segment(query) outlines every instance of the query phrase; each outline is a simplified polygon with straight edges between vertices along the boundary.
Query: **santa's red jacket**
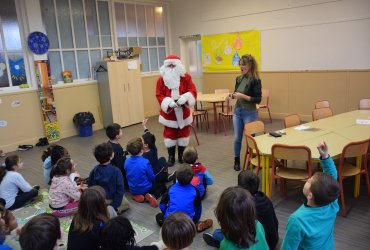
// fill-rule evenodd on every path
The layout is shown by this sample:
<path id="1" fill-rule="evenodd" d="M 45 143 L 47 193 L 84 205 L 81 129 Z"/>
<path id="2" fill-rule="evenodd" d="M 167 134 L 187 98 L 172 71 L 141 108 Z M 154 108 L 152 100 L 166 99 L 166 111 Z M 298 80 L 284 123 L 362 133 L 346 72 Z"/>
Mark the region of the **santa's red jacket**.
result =
<path id="1" fill-rule="evenodd" d="M 178 90 L 176 89 L 171 90 L 165 85 L 162 76 L 158 79 L 156 87 L 156 96 L 159 103 L 161 107 L 159 119 L 160 123 L 167 127 L 174 128 L 178 128 L 182 129 L 186 126 L 191 124 L 193 120 L 190 109 L 189 107 L 193 107 L 196 102 L 197 93 L 195 85 L 192 80 L 191 76 L 189 74 L 185 74 L 185 76 L 180 78 L 180 85 Z M 186 104 L 181 107 L 173 109 L 168 106 L 174 100 L 176 101 L 180 96 L 184 96 L 187 100 Z"/>

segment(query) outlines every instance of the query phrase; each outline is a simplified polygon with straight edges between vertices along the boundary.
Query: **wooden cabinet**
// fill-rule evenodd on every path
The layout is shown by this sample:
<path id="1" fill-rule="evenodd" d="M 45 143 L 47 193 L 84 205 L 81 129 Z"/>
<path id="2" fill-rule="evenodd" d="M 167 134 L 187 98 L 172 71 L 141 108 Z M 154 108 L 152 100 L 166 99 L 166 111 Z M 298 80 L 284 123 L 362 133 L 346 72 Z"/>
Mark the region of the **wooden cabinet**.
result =
<path id="1" fill-rule="evenodd" d="M 136 60 L 123 60 L 125 61 L 109 62 L 102 62 L 98 64 L 97 78 L 98 78 L 101 109 L 103 117 L 103 122 L 104 128 L 110 124 L 117 123 L 123 127 L 142 122 L 144 118 L 143 100 L 139 62 Z"/>

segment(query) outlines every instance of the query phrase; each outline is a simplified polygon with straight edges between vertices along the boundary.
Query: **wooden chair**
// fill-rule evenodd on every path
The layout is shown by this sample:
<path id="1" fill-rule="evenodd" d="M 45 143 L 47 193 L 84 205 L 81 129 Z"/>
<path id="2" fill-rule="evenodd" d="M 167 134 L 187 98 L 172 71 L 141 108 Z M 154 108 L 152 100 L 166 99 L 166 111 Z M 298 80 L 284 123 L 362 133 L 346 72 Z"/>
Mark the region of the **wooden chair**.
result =
<path id="1" fill-rule="evenodd" d="M 315 103 L 315 109 L 326 108 L 330 108 L 330 105 L 329 101 L 325 100 L 321 100 L 323 101 L 319 101 Z"/>
<path id="2" fill-rule="evenodd" d="M 271 158 L 272 166 L 272 171 L 270 179 L 270 196 L 272 196 L 273 182 L 274 180 L 279 179 L 281 182 L 281 193 L 286 197 L 287 191 L 286 180 L 306 180 L 312 176 L 312 171 L 311 150 L 306 146 L 292 146 L 281 144 L 274 144 L 272 147 L 272 154 Z M 306 169 L 301 169 L 283 166 L 278 163 L 282 160 L 284 161 L 288 160 L 295 161 L 302 161 L 306 162 Z"/>
<path id="3" fill-rule="evenodd" d="M 370 99 L 361 99 L 359 103 L 359 110 L 370 110 Z"/>
<path id="4" fill-rule="evenodd" d="M 314 109 L 312 112 L 312 117 L 313 121 L 314 121 L 325 118 L 332 116 L 333 116 L 333 112 L 332 112 L 331 108 L 321 108 L 317 109 Z"/>
<path id="5" fill-rule="evenodd" d="M 198 129 L 199 127 L 199 122 L 200 124 L 201 131 L 203 128 L 203 123 L 207 133 L 209 128 L 208 111 L 206 110 L 197 110 L 197 104 L 192 112 L 193 120 L 194 120 L 196 124 L 196 128 Z"/>
<path id="6" fill-rule="evenodd" d="M 223 93 L 227 94 L 230 93 L 230 90 L 228 89 L 215 89 L 214 93 L 217 94 L 225 94 Z M 224 106 L 225 102 L 218 104 L 217 102 L 216 107 L 217 108 L 221 108 L 222 112 L 224 112 Z"/>
<path id="7" fill-rule="evenodd" d="M 250 144 L 252 143 L 247 140 L 247 135 L 252 136 L 252 137 L 257 134 L 264 134 L 265 132 L 265 126 L 263 122 L 261 121 L 255 121 L 253 122 L 245 123 L 244 128 L 244 134 L 246 137 L 246 144 L 247 146 L 244 159 L 243 165 L 243 169 L 247 169 L 248 167 L 248 165 L 246 165 L 247 161 L 247 157 L 251 157 L 250 158 L 256 155 L 256 152 L 248 148 L 248 143 Z M 255 165 L 256 161 L 252 161 L 251 163 L 255 166 L 257 166 L 258 167 L 257 174 L 261 166 L 260 164 L 256 165 Z M 254 142 L 256 141 L 253 138 Z M 257 144 L 255 147 L 257 148 Z M 249 156 L 247 155 L 252 154 Z"/>
<path id="8" fill-rule="evenodd" d="M 220 112 L 219 115 L 219 121 L 222 120 L 223 127 L 224 129 L 224 133 L 226 137 L 226 131 L 225 118 L 228 118 L 230 123 L 230 121 L 233 116 L 233 107 L 235 106 L 237 99 L 233 99 L 227 98 L 226 101 L 227 108 L 226 112 Z"/>
<path id="9" fill-rule="evenodd" d="M 254 138 L 249 134 L 245 133 L 246 141 L 246 146 L 247 148 L 244 163 L 241 171 L 248 170 L 248 165 L 250 168 L 252 172 L 253 170 L 253 166 L 256 166 L 257 172 L 256 170 L 256 175 L 258 175 L 261 168 L 261 156 L 256 142 Z"/>
<path id="10" fill-rule="evenodd" d="M 340 159 L 338 167 L 338 181 L 340 186 L 341 192 L 341 212 L 342 216 L 346 217 L 348 213 L 346 208 L 344 194 L 343 184 L 343 180 L 347 178 L 359 175 L 363 175 L 365 179 L 369 198 L 370 198 L 370 187 L 368 171 L 368 151 L 369 147 L 370 139 L 365 140 L 356 142 L 352 142 L 344 146 Z M 360 168 L 351 164 L 346 158 L 356 157 L 357 161 L 361 161 L 361 165 Z"/>
<path id="11" fill-rule="evenodd" d="M 190 125 L 192 129 L 196 139 L 198 146 L 200 145 L 197 135 L 195 128 L 194 129 L 193 124 Z"/>
<path id="12" fill-rule="evenodd" d="M 262 98 L 261 103 L 257 105 L 257 110 L 264 108 L 266 108 L 268 112 L 271 124 L 272 122 L 272 120 L 269 107 L 269 89 L 262 89 Z"/>
<path id="13" fill-rule="evenodd" d="M 297 114 L 291 114 L 284 117 L 284 127 L 287 128 L 297 126 L 301 124 L 300 116 Z"/>

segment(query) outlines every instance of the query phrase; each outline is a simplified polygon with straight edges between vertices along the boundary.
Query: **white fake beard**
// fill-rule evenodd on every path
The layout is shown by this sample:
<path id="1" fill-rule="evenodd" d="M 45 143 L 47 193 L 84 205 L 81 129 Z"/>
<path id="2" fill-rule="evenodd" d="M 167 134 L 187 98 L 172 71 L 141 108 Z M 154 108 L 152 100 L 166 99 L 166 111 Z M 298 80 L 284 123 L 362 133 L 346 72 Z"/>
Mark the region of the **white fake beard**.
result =
<path id="1" fill-rule="evenodd" d="M 162 75 L 165 85 L 170 89 L 178 89 L 180 84 L 180 74 L 175 66 L 175 68 L 170 68 L 166 67 Z"/>

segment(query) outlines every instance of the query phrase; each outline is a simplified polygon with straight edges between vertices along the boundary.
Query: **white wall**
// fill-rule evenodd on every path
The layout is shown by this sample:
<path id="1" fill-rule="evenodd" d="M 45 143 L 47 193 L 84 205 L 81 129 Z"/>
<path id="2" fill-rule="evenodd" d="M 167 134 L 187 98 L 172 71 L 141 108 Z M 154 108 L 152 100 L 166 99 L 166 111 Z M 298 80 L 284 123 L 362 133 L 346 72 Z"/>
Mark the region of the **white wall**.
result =
<path id="1" fill-rule="evenodd" d="M 177 0 L 170 4 L 170 21 L 172 52 L 180 54 L 180 36 L 196 34 L 206 35 L 255 29 L 261 30 L 261 70 L 312 70 L 335 69 L 370 69 L 370 0 L 263 0 L 204 0 L 200 1 L 194 0 L 181 1 Z"/>

